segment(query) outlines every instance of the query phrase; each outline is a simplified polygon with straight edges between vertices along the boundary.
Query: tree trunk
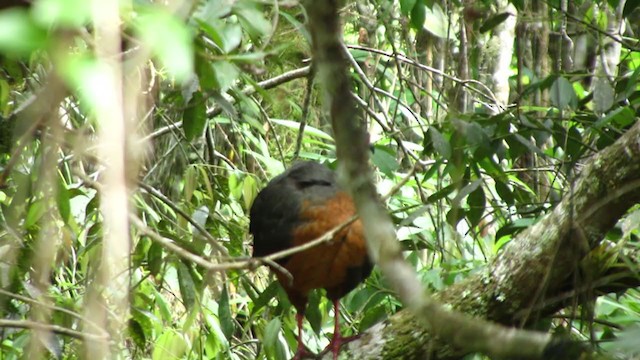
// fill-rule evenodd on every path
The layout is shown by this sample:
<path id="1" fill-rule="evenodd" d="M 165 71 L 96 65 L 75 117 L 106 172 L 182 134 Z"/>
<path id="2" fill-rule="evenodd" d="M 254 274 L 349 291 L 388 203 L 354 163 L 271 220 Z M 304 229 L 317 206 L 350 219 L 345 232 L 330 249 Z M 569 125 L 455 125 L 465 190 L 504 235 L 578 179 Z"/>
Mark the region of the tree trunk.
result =
<path id="1" fill-rule="evenodd" d="M 640 201 L 640 121 L 611 146 L 599 152 L 584 168 L 574 188 L 573 196 L 566 196 L 555 209 L 536 224 L 514 238 L 488 268 L 450 287 L 435 295 L 440 302 L 456 310 L 473 316 L 507 325 L 526 325 L 534 310 L 537 317 L 552 314 L 566 305 L 561 301 L 549 301 L 542 303 L 544 299 L 556 298 L 569 291 L 578 292 L 583 285 L 574 281 L 578 272 L 589 270 L 579 265 L 589 251 L 599 245 L 605 235 L 628 210 Z M 440 340 L 432 337 L 427 329 L 418 322 L 413 314 L 404 310 L 366 331 L 358 340 L 351 343 L 343 350 L 347 358 L 368 359 L 426 359 L 457 359 L 465 354 L 463 350 L 453 348 Z M 613 291 L 610 284 L 602 284 L 603 291 Z M 605 274 L 591 274 L 594 280 Z M 626 286 L 637 286 L 637 279 Z"/>

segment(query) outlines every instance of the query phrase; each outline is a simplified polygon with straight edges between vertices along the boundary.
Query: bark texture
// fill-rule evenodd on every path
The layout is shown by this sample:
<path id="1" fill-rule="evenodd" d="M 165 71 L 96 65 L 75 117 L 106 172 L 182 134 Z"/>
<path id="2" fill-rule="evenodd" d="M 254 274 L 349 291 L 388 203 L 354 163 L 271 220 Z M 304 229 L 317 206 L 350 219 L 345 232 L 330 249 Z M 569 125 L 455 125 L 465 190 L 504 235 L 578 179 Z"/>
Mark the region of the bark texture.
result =
<path id="1" fill-rule="evenodd" d="M 539 222 L 516 237 L 490 266 L 483 271 L 435 295 L 442 303 L 461 312 L 480 318 L 508 325 L 516 325 L 526 320 L 525 313 L 539 301 L 560 296 L 568 291 L 575 290 L 580 284 L 573 281 L 580 270 L 580 263 L 590 250 L 598 246 L 606 234 L 626 212 L 631 207 L 640 202 L 640 121 L 612 145 L 598 153 L 584 168 L 577 181 L 572 195 L 566 196 L 556 208 Z M 348 351 L 362 359 L 424 359 L 427 353 L 431 355 L 430 359 L 458 359 L 466 352 L 461 349 L 453 348 L 441 340 L 433 337 L 428 330 L 418 322 L 413 314 L 405 310 L 396 314 L 385 322 L 369 329 L 359 341 L 349 344 Z M 564 306 L 563 302 L 557 301 L 546 304 L 538 310 L 539 315 L 551 314 Z M 613 290 L 606 285 L 602 284 L 605 291 Z M 637 282 L 630 282 L 627 286 L 637 286 Z"/>

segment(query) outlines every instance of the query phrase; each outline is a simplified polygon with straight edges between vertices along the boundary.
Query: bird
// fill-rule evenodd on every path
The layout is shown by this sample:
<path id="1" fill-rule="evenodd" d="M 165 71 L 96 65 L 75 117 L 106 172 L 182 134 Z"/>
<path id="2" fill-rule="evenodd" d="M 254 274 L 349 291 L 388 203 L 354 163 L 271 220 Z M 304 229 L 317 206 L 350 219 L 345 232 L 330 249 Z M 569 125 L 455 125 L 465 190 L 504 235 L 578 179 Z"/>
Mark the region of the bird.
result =
<path id="1" fill-rule="evenodd" d="M 274 178 L 259 192 L 250 209 L 250 232 L 253 236 L 253 257 L 262 257 L 315 240 L 355 216 L 356 208 L 352 198 L 338 183 L 334 172 L 320 163 L 313 161 L 299 161 L 283 173 Z M 279 267 L 271 266 L 291 303 L 295 307 L 298 332 L 298 347 L 293 359 L 298 360 L 311 355 L 304 345 L 302 338 L 302 324 L 310 290 L 325 288 L 327 298 L 334 303 L 334 334 L 329 344 L 321 354 L 331 350 L 336 360 L 341 346 L 352 339 L 341 336 L 339 325 L 339 300 L 366 279 L 372 271 L 372 263 L 368 255 L 361 221 L 357 219 L 334 235 L 331 241 L 277 260 Z"/>

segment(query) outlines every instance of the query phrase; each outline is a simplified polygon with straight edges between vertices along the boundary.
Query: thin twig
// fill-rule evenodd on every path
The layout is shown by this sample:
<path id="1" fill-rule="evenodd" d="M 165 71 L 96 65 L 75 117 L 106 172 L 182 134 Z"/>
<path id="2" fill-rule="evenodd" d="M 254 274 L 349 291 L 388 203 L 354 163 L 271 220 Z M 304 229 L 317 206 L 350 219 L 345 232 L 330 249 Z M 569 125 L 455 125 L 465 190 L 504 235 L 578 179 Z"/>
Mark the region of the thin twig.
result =
<path id="1" fill-rule="evenodd" d="M 0 294 L 19 300 L 26 303 L 33 304 L 47 308 L 52 310 L 61 312 L 72 316 L 93 327 L 100 332 L 103 332 L 103 337 L 108 338 L 109 334 L 106 332 L 98 325 L 80 314 L 67 309 L 52 305 L 18 294 L 13 293 L 0 288 Z"/>
<path id="2" fill-rule="evenodd" d="M 254 86 L 247 86 L 241 91 L 245 95 L 251 95 L 258 91 L 256 87 L 266 90 L 299 78 L 306 76 L 310 73 L 310 65 L 302 68 L 296 69 L 282 74 L 273 78 L 262 81 L 257 83 L 257 87 Z M 182 127 L 182 121 L 177 121 L 157 130 L 147 136 L 142 140 L 145 141 L 150 140 L 165 134 L 175 129 Z M 224 110 L 220 107 L 215 107 L 207 111 L 207 119 L 220 114 Z M 233 97 L 232 99 L 228 99 L 230 103 L 234 103 L 235 101 Z"/>
<path id="3" fill-rule="evenodd" d="M 467 80 L 458 78 L 433 67 L 422 64 L 410 58 L 403 55 L 390 53 L 382 50 L 356 45 L 347 45 L 348 48 L 371 52 L 380 55 L 399 60 L 422 70 L 437 74 L 447 79 L 460 84 L 472 91 L 496 104 L 498 104 L 495 94 L 487 86 L 481 82 L 473 79 L 467 79 Z M 477 85 L 485 91 L 486 93 L 471 86 L 469 84 Z"/>
<path id="4" fill-rule="evenodd" d="M 313 86 L 313 76 L 310 74 L 307 78 L 307 83 L 306 92 L 303 104 L 302 114 L 300 122 L 299 129 L 296 141 L 296 145 L 295 150 L 293 156 L 293 160 L 297 159 L 301 150 L 304 133 L 308 118 L 312 94 Z"/>
<path id="5" fill-rule="evenodd" d="M 85 331 L 78 331 L 56 325 L 46 324 L 28 320 L 20 320 L 0 319 L 0 328 L 17 328 L 51 332 L 72 337 L 78 339 L 104 342 L 108 342 L 109 338 L 102 335 L 92 334 Z"/>
<path id="6" fill-rule="evenodd" d="M 159 191 L 149 185 L 142 182 L 138 182 L 138 186 L 146 191 L 164 203 L 190 223 L 209 242 L 214 248 L 224 256 L 228 256 L 228 250 L 209 234 L 209 232 L 205 229 L 183 210 L 174 203 L 167 197 Z"/>
<path id="7" fill-rule="evenodd" d="M 268 255 L 269 256 L 254 258 L 236 258 L 234 262 L 220 263 L 214 263 L 200 256 L 194 254 L 176 244 L 173 240 L 162 236 L 157 233 L 144 224 L 144 222 L 134 215 L 130 214 L 129 217 L 132 223 L 140 232 L 184 259 L 191 261 L 210 271 L 222 271 L 238 269 L 253 269 L 263 264 L 272 266 L 278 270 L 286 273 L 286 271 L 275 263 L 276 260 L 310 249 L 323 243 L 331 241 L 335 236 L 335 234 L 344 229 L 358 218 L 354 216 L 321 236 L 307 243 Z"/>

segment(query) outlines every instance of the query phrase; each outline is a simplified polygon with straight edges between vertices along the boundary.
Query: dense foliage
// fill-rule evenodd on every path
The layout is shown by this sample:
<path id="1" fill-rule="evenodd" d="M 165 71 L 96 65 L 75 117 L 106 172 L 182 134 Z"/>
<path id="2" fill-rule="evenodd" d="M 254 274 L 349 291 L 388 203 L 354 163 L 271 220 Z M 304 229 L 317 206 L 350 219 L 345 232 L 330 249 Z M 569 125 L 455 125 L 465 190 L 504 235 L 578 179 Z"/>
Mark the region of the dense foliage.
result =
<path id="1" fill-rule="evenodd" d="M 249 260 L 248 211 L 259 189 L 297 159 L 313 159 L 335 168 L 336 156 L 331 127 L 313 76 L 305 10 L 296 1 L 210 0 L 169 5 L 146 1 L 120 2 L 115 24 L 97 0 L 40 0 L 3 4 L 0 13 L 0 302 L 3 359 L 38 357 L 78 358 L 99 350 L 123 358 L 285 359 L 297 345 L 293 308 L 267 268 Z M 637 123 L 640 112 L 640 11 L 634 1 L 579 1 L 575 2 L 503 1 L 464 2 L 359 0 L 345 3 L 342 13 L 354 94 L 370 133 L 371 157 L 379 189 L 393 219 L 406 256 L 426 286 L 437 292 L 484 268 L 520 232 L 549 212 L 560 199 L 572 195 L 572 185 L 584 162 Z M 637 324 L 640 320 L 639 259 L 640 207 L 632 208 L 589 258 L 566 307 L 551 317 L 531 315 L 527 326 L 571 335 L 602 350 L 605 356 L 640 353 Z M 403 308 L 377 270 L 369 279 L 342 300 L 345 334 L 362 332 Z M 312 296 L 306 316 L 305 341 L 315 351 L 323 349 L 333 331 L 332 304 L 318 293 Z M 611 267 L 623 267 L 636 274 L 636 281 L 607 293 L 590 291 Z M 117 194 L 105 178 L 118 172 L 108 146 L 123 148 L 122 186 L 129 199 L 123 208 L 107 208 Z M 117 243 L 103 240 L 120 214 L 129 222 L 121 242 L 131 247 L 112 250 Z M 125 272 L 112 272 L 111 261 L 122 250 L 129 251 Z"/>

